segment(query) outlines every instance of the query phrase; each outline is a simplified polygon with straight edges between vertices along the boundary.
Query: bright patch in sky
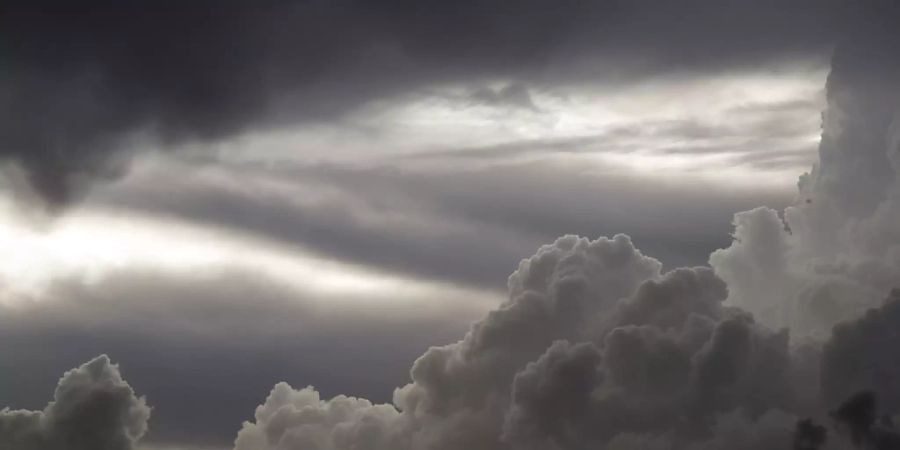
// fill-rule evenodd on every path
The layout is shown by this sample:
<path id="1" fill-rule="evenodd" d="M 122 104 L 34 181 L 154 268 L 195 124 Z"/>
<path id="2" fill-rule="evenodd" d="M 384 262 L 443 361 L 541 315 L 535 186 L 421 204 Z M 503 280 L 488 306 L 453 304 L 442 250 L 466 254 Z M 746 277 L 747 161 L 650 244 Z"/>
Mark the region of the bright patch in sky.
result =
<path id="1" fill-rule="evenodd" d="M 13 219 L 8 208 L 0 217 L 0 253 L 8 256 L 0 260 L 0 276 L 6 283 L 0 291 L 0 303 L 23 297 L 38 297 L 52 280 L 70 276 L 85 277 L 87 282 L 96 281 L 117 270 L 135 268 L 169 271 L 174 274 L 202 274 L 209 271 L 234 268 L 257 272 L 296 289 L 331 302 L 348 300 L 365 302 L 389 300 L 394 303 L 416 302 L 420 304 L 436 298 L 434 292 L 449 293 L 473 300 L 472 304 L 491 305 L 497 299 L 492 295 L 434 282 L 419 281 L 312 256 L 299 251 L 288 251 L 218 230 L 153 218 L 80 211 L 71 213 L 40 229 Z"/>
<path id="2" fill-rule="evenodd" d="M 824 70 L 797 70 L 649 80 L 619 88 L 589 86 L 517 87 L 498 80 L 478 89 L 468 86 L 444 86 L 417 92 L 400 99 L 372 103 L 340 121 L 300 125 L 292 130 L 259 131 L 215 144 L 188 146 L 180 150 L 206 156 L 211 151 L 222 160 L 257 163 L 277 169 L 281 162 L 309 166 L 321 163 L 349 166 L 381 166 L 416 172 L 437 168 L 455 170 L 526 161 L 549 162 L 601 177 L 613 170 L 668 182 L 695 183 L 702 179 L 728 188 L 793 189 L 798 171 L 807 167 L 818 139 Z M 14 281 L 4 289 L 14 292 L 36 292 L 55 278 L 76 274 L 94 279 L 117 269 L 146 266 L 179 272 L 197 272 L 236 265 L 256 270 L 308 291 L 330 296 L 424 299 L 437 285 L 317 256 L 295 249 L 288 250 L 224 230 L 134 212 L 115 212 L 78 207 L 42 230 L 12 220 L 16 213 L 7 210 L 0 223 L 0 249 L 7 257 L 0 261 L 0 277 Z M 281 194 L 310 207 L 338 195 L 317 189 L 297 190 L 303 179 L 285 181 L 276 176 L 255 180 L 255 188 Z M 363 200 L 354 210 L 358 214 L 379 208 Z M 467 298 L 494 296 L 469 292 Z M 215 176 L 216 171 L 207 171 L 194 176 Z M 142 173 L 136 163 L 131 176 Z M 442 292 L 461 288 L 441 286 Z"/>
<path id="3" fill-rule="evenodd" d="M 572 158 L 575 153 L 605 154 L 598 162 L 613 162 L 617 167 L 660 175 L 721 177 L 727 182 L 764 176 L 766 180 L 793 186 L 799 168 L 807 167 L 812 160 L 820 131 L 819 112 L 823 104 L 824 69 L 785 68 L 779 71 L 727 74 L 718 76 L 653 79 L 623 87 L 576 86 L 545 88 L 538 86 L 523 88 L 525 98 L 483 100 L 475 89 L 464 86 L 437 87 L 400 100 L 375 102 L 337 123 L 305 125 L 289 130 L 250 134 L 216 146 L 221 157 L 237 160 L 293 161 L 307 163 L 370 164 L 392 164 L 390 157 L 416 157 L 419 164 L 431 162 L 447 163 L 446 157 L 476 156 L 487 147 L 502 146 L 522 148 L 502 154 L 502 161 L 552 157 Z M 754 143 L 769 134 L 788 150 L 805 152 L 787 167 L 783 165 L 751 166 L 737 159 L 734 148 L 743 145 L 742 154 L 757 154 L 771 151 L 771 158 L 785 158 L 776 148 L 765 148 L 773 142 Z M 503 82 L 488 83 L 491 89 L 503 89 Z"/>

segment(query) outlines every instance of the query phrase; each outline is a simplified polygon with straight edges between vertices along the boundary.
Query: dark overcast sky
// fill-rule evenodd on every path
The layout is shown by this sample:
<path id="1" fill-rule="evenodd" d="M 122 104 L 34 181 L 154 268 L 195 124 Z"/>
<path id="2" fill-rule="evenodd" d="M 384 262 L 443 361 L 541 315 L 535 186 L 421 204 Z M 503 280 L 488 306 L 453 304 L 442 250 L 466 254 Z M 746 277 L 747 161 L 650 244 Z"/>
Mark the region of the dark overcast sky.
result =
<path id="1" fill-rule="evenodd" d="M 534 437 L 554 407 L 533 382 L 566 361 L 617 370 L 614 350 L 668 329 L 693 376 L 715 371 L 716 348 L 736 345 L 729 332 L 749 339 L 749 360 L 764 363 L 781 349 L 780 326 L 816 340 L 819 359 L 824 330 L 884 298 L 897 273 L 894 224 L 897 163 L 883 147 L 896 137 L 893 73 L 900 50 L 887 25 L 898 16 L 894 2 L 875 0 L 502 0 L 118 1 L 6 1 L 0 7 L 0 254 L 0 405 L 38 410 L 46 405 L 60 374 L 104 352 L 121 365 L 122 376 L 154 407 L 143 449 L 227 449 L 274 384 L 315 385 L 324 398 L 343 393 L 420 409 L 446 400 L 440 421 L 389 426 L 401 437 L 415 426 L 441 437 L 467 421 L 456 416 L 469 388 L 510 408 L 500 417 L 491 405 L 469 411 L 484 422 L 461 443 L 412 445 L 409 450 L 491 448 L 501 440 L 490 426 L 503 427 L 503 444 L 539 450 L 554 448 Z M 528 316 L 526 284 L 551 299 L 566 298 L 569 269 L 588 278 L 585 291 L 602 301 L 585 310 L 555 302 L 549 317 Z M 518 265 L 539 247 L 569 233 L 596 239 L 625 232 L 640 251 L 597 241 L 587 250 L 560 241 L 533 258 L 551 262 Z M 701 325 L 671 312 L 675 327 L 647 311 L 671 289 L 674 307 L 703 317 Z M 431 346 L 458 341 L 446 354 L 505 366 L 451 366 L 436 349 L 409 367 Z M 760 320 L 750 326 L 718 303 L 725 297 Z M 572 417 L 581 445 L 606 443 L 611 436 L 589 433 Z M 100 359 L 88 365 L 120 387 L 119 372 Z M 599 333 L 637 324 L 660 328 L 639 335 Z M 235 449 L 250 450 L 258 431 L 247 424 Z M 690 415 L 718 403 L 692 391 Z M 819 410 L 774 402 L 791 415 Z M 736 405 L 756 406 L 739 390 L 729 394 Z M 470 329 L 470 324 L 505 301 L 505 306 Z M 550 344 L 563 338 L 597 347 Z M 517 323 L 543 330 L 530 338 Z M 140 412 L 129 394 L 121 398 L 124 406 Z M 866 300 L 849 306 L 839 300 L 850 295 Z M 619 448 L 652 448 L 628 439 Z M 637 288 L 644 279 L 662 283 L 657 288 Z M 413 380 L 412 387 L 392 397 L 393 389 Z M 486 382 L 481 370 L 497 372 L 497 380 Z M 826 354 L 841 362 L 844 346 Z M 556 435 L 561 448 L 581 448 Z M 834 346 L 856 344 L 836 335 Z M 748 377 L 740 389 L 756 389 Z"/>
<path id="2" fill-rule="evenodd" d="M 51 201 L 65 201 L 87 176 L 106 174 L 113 169 L 103 163 L 122 146 L 115 142 L 130 133 L 145 132 L 166 143 L 197 139 L 222 139 L 254 127 L 339 116 L 370 100 L 387 98 L 439 82 L 477 83 L 491 77 L 548 85 L 605 79 L 627 79 L 683 71 L 699 73 L 796 60 L 824 61 L 837 33 L 860 4 L 835 0 L 743 1 L 559 1 L 529 0 L 514 2 L 472 0 L 459 2 L 377 1 L 300 1 L 155 3 L 129 2 L 3 2 L 3 136 L 7 136 L 3 154 L 26 167 L 37 189 Z"/>

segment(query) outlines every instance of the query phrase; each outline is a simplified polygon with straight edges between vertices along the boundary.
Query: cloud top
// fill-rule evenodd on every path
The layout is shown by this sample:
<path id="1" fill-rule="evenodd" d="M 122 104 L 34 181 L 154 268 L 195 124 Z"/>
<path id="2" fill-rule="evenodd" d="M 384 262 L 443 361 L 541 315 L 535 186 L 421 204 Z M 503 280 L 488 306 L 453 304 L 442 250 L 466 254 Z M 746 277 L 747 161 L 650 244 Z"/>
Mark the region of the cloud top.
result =
<path id="1" fill-rule="evenodd" d="M 150 410 L 143 398 L 137 397 L 132 389 L 121 377 L 118 366 L 112 364 L 106 355 L 102 355 L 70 371 L 60 379 L 52 401 L 41 411 L 12 410 L 6 409 L 0 411 L 0 448 L 12 450 L 133 450 L 141 437 L 146 433 Z"/>

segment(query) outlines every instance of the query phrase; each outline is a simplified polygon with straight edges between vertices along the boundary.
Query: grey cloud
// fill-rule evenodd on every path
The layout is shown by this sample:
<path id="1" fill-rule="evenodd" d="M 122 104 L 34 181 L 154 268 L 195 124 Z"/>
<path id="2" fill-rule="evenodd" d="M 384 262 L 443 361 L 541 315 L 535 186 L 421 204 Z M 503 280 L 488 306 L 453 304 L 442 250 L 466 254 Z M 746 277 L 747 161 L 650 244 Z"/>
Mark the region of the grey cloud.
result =
<path id="1" fill-rule="evenodd" d="M 777 112 L 779 113 L 792 114 L 800 112 L 806 112 L 811 110 L 820 111 L 821 109 L 818 99 L 802 98 L 792 99 L 784 100 L 772 103 L 765 103 L 745 104 L 734 107 L 729 110 L 730 113 L 745 114 L 752 116 L 757 116 L 761 113 Z M 818 92 L 824 97 L 825 91 L 824 89 Z"/>
<path id="2" fill-rule="evenodd" d="M 555 339 L 584 335 L 581 323 L 595 311 L 613 306 L 620 297 L 628 295 L 642 280 L 659 275 L 659 263 L 638 253 L 625 236 L 591 242 L 570 236 L 542 248 L 530 259 L 522 262 L 519 269 L 510 279 L 510 299 L 473 326 L 460 342 L 441 347 L 433 347 L 418 359 L 411 369 L 412 383 L 395 391 L 394 403 L 400 411 L 379 431 L 379 435 L 396 436 L 385 448 L 501 448 L 500 433 L 512 378 L 529 361 L 540 356 Z M 246 424 L 238 437 L 236 449 L 275 448 L 289 444 L 294 431 L 306 428 L 320 429 L 307 415 L 292 414 L 277 433 L 266 433 L 272 427 L 266 419 Z M 357 440 L 342 442 L 330 440 L 322 448 L 344 448 L 364 443 Z M 318 408 L 330 408 L 330 402 L 324 402 Z"/>
<path id="3" fill-rule="evenodd" d="M 827 429 L 820 425 L 815 424 L 809 419 L 798 420 L 794 433 L 792 450 L 816 450 L 822 447 L 827 439 Z"/>
<path id="4" fill-rule="evenodd" d="M 892 450 L 900 448 L 900 433 L 894 427 L 889 418 L 883 417 L 877 423 L 879 411 L 877 397 L 872 391 L 861 391 L 848 398 L 836 409 L 832 413 L 832 417 L 846 427 L 854 444 L 859 448 L 878 450 Z"/>
<path id="5" fill-rule="evenodd" d="M 470 98 L 476 103 L 485 104 L 489 106 L 520 108 L 528 110 L 538 111 L 539 109 L 535 104 L 527 87 L 521 84 L 514 83 L 495 89 L 488 87 L 483 87 L 475 90 L 470 94 Z"/>
<path id="6" fill-rule="evenodd" d="M 710 263 L 730 287 L 729 302 L 752 312 L 763 322 L 776 327 L 789 326 L 795 334 L 810 334 L 825 337 L 833 325 L 849 317 L 855 317 L 877 304 L 900 280 L 900 242 L 895 231 L 897 214 L 900 208 L 898 192 L 897 137 L 896 119 L 900 104 L 896 92 L 897 74 L 900 69 L 895 50 L 899 38 L 895 29 L 883 21 L 876 21 L 864 29 L 856 30 L 835 52 L 833 66 L 827 82 L 827 101 L 818 164 L 799 181 L 801 203 L 785 209 L 783 214 L 771 209 L 759 209 L 735 215 L 735 240 L 729 248 L 712 253 Z"/>
<path id="7" fill-rule="evenodd" d="M 512 393 L 514 405 L 508 413 L 504 440 L 511 441 L 521 448 L 569 448 L 588 444 L 581 437 L 572 432 L 598 422 L 589 413 L 592 393 L 602 382 L 604 376 L 600 366 L 602 357 L 600 351 L 590 343 L 570 344 L 564 341 L 557 341 L 540 357 L 517 374 L 513 382 Z M 542 444 L 544 435 L 553 436 L 552 444 Z"/>
<path id="8" fill-rule="evenodd" d="M 833 417 L 847 426 L 852 439 L 855 444 L 860 445 L 866 440 L 877 418 L 876 403 L 876 399 L 875 394 L 869 391 L 862 391 L 852 396 L 842 403 L 837 409 L 832 412 Z"/>
<path id="9" fill-rule="evenodd" d="M 58 281 L 38 298 L 5 298 L 12 306 L 0 307 L 0 405 L 35 408 L 53 385 L 57 371 L 101 352 L 106 352 L 128 369 L 129 381 L 155 408 L 143 445 L 224 449 L 231 446 L 236 428 L 250 417 L 262 394 L 277 382 L 313 383 L 329 396 L 344 392 L 386 402 L 398 380 L 407 379 L 409 366 L 428 346 L 448 341 L 462 334 L 487 305 L 469 305 L 436 291 L 419 300 L 414 310 L 370 293 L 360 298 L 311 294 L 244 269 L 207 270 L 200 273 L 172 273 L 132 268 L 89 280 L 75 277 Z"/>
<path id="10" fill-rule="evenodd" d="M 726 295 L 723 284 L 707 268 L 681 269 L 661 276 L 659 263 L 640 254 L 625 236 L 589 241 L 569 236 L 539 250 L 510 277 L 510 299 L 473 326 L 462 341 L 431 349 L 416 361 L 411 371 L 412 383 L 395 391 L 393 405 L 376 405 L 342 397 L 322 401 L 312 388 L 294 390 L 284 385 L 276 386 L 253 422 L 246 423 L 237 438 L 236 449 L 299 448 L 315 444 L 320 448 L 427 449 L 577 448 L 608 445 L 616 449 L 662 437 L 675 448 L 754 448 L 774 442 L 789 445 L 796 419 L 786 412 L 794 408 L 788 369 L 792 362 L 786 334 L 768 331 L 741 312 L 720 306 Z"/>
<path id="11" fill-rule="evenodd" d="M 519 373 L 513 386 L 513 405 L 507 416 L 513 443 L 526 448 L 552 449 L 602 445 L 617 434 L 668 434 L 671 441 L 692 440 L 711 432 L 709 425 L 717 413 L 736 412 L 751 422 L 772 408 L 790 408 L 791 396 L 786 375 L 789 359 L 786 336 L 765 331 L 741 316 L 723 319 L 722 311 L 709 315 L 709 306 L 716 306 L 724 297 L 720 281 L 712 279 L 703 268 L 694 273 L 684 269 L 668 274 L 657 284 L 649 280 L 641 289 L 652 287 L 657 301 L 676 301 L 680 295 L 692 296 L 696 306 L 711 302 L 686 318 L 669 322 L 672 329 L 650 325 L 661 317 L 642 317 L 638 322 L 642 324 L 614 328 L 605 338 L 602 351 L 595 348 L 591 354 L 580 343 L 564 353 L 567 344 L 553 346 L 538 361 Z M 759 373 L 768 374 L 765 386 L 759 380 Z M 633 301 L 641 302 L 639 292 Z M 704 286 L 704 279 L 713 286 Z M 705 290 L 720 293 L 710 295 Z"/>
<path id="12" fill-rule="evenodd" d="M 885 414 L 900 414 L 900 393 L 894 381 L 899 374 L 900 361 L 893 353 L 884 349 L 891 348 L 898 338 L 895 331 L 900 317 L 900 290 L 895 290 L 882 307 L 870 310 L 862 317 L 856 320 L 841 323 L 835 326 L 832 336 L 824 348 L 822 382 L 823 395 L 830 407 L 834 407 L 859 390 L 870 390 L 879 399 Z"/>
<path id="13" fill-rule="evenodd" d="M 856 66 L 858 40 L 839 47 L 829 85 L 829 105 L 817 169 L 800 180 L 801 194 L 811 199 L 780 212 L 764 207 L 737 214 L 732 246 L 711 255 L 711 268 L 679 269 L 662 275 L 660 263 L 639 253 L 626 236 L 590 241 L 573 237 L 562 238 L 521 263 L 509 282 L 510 299 L 473 326 L 460 342 L 430 349 L 412 365 L 412 382 L 396 391 L 392 405 L 385 405 L 379 418 L 335 426 L 317 419 L 347 400 L 316 401 L 309 409 L 285 404 L 276 415 L 259 415 L 239 432 L 236 449 L 300 448 L 311 443 L 297 438 L 322 436 L 316 443 L 322 449 L 353 448 L 370 441 L 376 449 L 557 449 L 580 448 L 728 449 L 791 448 L 796 435 L 822 431 L 798 421 L 798 414 L 813 411 L 820 419 L 834 399 L 848 395 L 844 390 L 876 385 L 890 414 L 895 407 L 894 377 L 889 332 L 897 300 L 855 322 L 837 326 L 818 359 L 816 348 L 831 325 L 857 314 L 897 279 L 897 241 L 886 223 L 896 210 L 895 123 L 896 97 L 870 89 L 874 80 L 879 87 L 892 86 L 894 61 L 887 52 L 896 30 L 874 29 L 877 39 L 862 39 L 868 59 Z M 895 448 L 893 432 L 873 429 L 874 406 L 853 399 L 839 408 L 838 419 L 851 425 L 851 438 L 866 448 Z M 371 424 L 374 442 L 342 432 Z M 295 391 L 280 385 L 267 402 L 286 393 L 308 397 L 313 390 Z M 372 417 L 375 406 L 363 403 L 353 410 L 359 418 Z M 816 373 L 822 376 L 820 397 L 810 396 L 808 384 L 818 384 Z M 798 332 L 798 342 L 813 346 L 792 345 L 786 326 Z M 845 193 L 839 187 L 856 183 L 854 190 Z M 884 166 L 867 178 L 873 165 Z M 760 315 L 758 321 L 740 307 Z"/>
<path id="14" fill-rule="evenodd" d="M 836 445 L 829 443 L 826 448 L 857 448 L 873 450 L 892 450 L 900 448 L 900 432 L 894 426 L 890 417 L 885 414 L 879 418 L 880 410 L 877 396 L 873 391 L 864 390 L 855 393 L 843 401 L 829 414 L 836 426 L 831 431 L 831 435 L 842 434 L 834 437 L 843 438 L 841 443 Z M 829 434 L 825 427 L 818 425 L 807 419 L 798 423 L 795 438 L 795 448 L 802 450 L 816 450 L 823 447 L 827 442 L 826 438 Z"/>
<path id="15" fill-rule="evenodd" d="M 648 153 L 679 154 L 732 154 L 743 158 L 733 162 L 752 161 L 777 161 L 784 152 L 798 152 L 807 157 L 795 165 L 798 171 L 809 167 L 815 157 L 815 144 L 808 142 L 810 134 L 818 130 L 821 107 L 819 102 L 803 98 L 776 102 L 764 102 L 742 105 L 727 109 L 713 121 L 691 118 L 646 120 L 613 126 L 591 135 L 585 136 L 523 140 L 479 147 L 432 150 L 390 158 L 401 163 L 479 161 L 483 164 L 532 157 L 545 157 L 559 154 Z"/>
<path id="16" fill-rule="evenodd" d="M 143 398 L 138 398 L 130 386 L 122 379 L 117 365 L 111 364 L 109 358 L 103 355 L 67 372 L 59 381 L 52 401 L 41 411 L 13 410 L 6 409 L 0 410 L 0 447 L 9 450 L 134 450 L 137 442 L 146 432 L 150 411 Z"/>
<path id="17" fill-rule="evenodd" d="M 286 383 L 279 383 L 273 389 L 263 405 L 256 409 L 255 422 L 271 424 L 263 433 L 240 433 L 235 444 L 237 448 L 262 449 L 270 447 L 272 438 L 279 438 L 279 447 L 290 448 L 315 448 L 326 449 L 351 447 L 362 449 L 396 448 L 404 440 L 390 430 L 389 426 L 397 417 L 398 411 L 390 405 L 374 405 L 368 400 L 344 396 L 339 396 L 326 401 L 321 400 L 319 393 L 311 388 L 296 390 Z M 301 432 L 291 432 L 290 428 L 295 421 L 310 418 L 313 422 Z"/>
<path id="18" fill-rule="evenodd" d="M 486 168 L 399 169 L 384 166 L 355 168 L 321 165 L 282 165 L 276 170 L 259 165 L 228 163 L 194 166 L 167 165 L 163 169 L 130 178 L 87 199 L 88 206 L 126 208 L 230 229 L 253 236 L 314 251 L 325 256 L 426 277 L 501 290 L 510 268 L 540 244 L 568 231 L 586 234 L 612 234 L 628 229 L 636 242 L 671 266 L 703 263 L 711 250 L 728 245 L 729 215 L 761 201 L 774 207 L 788 203 L 787 195 L 775 193 L 731 192 L 678 183 L 667 184 L 664 190 L 635 175 L 575 173 L 551 160 L 544 162 L 493 164 Z M 622 191 L 629 191 L 630 200 L 623 199 Z"/>
<path id="19" fill-rule="evenodd" d="M 762 60 L 804 58 L 821 59 L 836 34 L 860 4 L 835 0 L 747 1 L 727 2 L 696 0 L 675 5 L 659 1 L 530 1 L 508 4 L 485 0 L 445 3 L 341 1 L 337 2 L 193 2 L 189 5 L 122 4 L 100 1 L 73 4 L 50 0 L 38 2 L 6 2 L 1 15 L 6 62 L 0 77 L 2 156 L 25 167 L 36 190 L 51 202 L 66 202 L 95 177 L 113 176 L 126 167 L 128 140 L 148 138 L 162 146 L 176 142 L 221 139 L 244 130 L 337 116 L 363 103 L 442 82 L 501 78 L 539 83 L 618 77 L 751 65 Z"/>
<path id="20" fill-rule="evenodd" d="M 563 153 L 571 153 L 575 154 L 593 151 L 599 151 L 598 144 L 606 140 L 612 133 L 602 133 L 594 136 L 550 139 L 537 139 L 483 146 L 460 148 L 453 148 L 445 150 L 432 150 L 427 152 L 389 156 L 389 160 L 414 163 L 436 161 L 491 161 L 532 155 Z M 620 150 L 618 146 L 612 146 L 611 150 Z M 638 131 L 630 128 L 631 131 Z"/>
<path id="21" fill-rule="evenodd" d="M 235 450 L 299 449 L 436 450 L 560 449 L 577 445 L 678 450 L 790 448 L 799 413 L 824 414 L 823 404 L 833 402 L 835 379 L 863 385 L 892 374 L 891 357 L 863 351 L 874 340 L 884 340 L 897 303 L 835 330 L 818 369 L 805 366 L 820 361 L 791 346 L 795 335 L 816 344 L 832 325 L 857 314 L 898 279 L 896 229 L 888 220 L 896 217 L 896 97 L 868 92 L 871 85 L 891 86 L 893 63 L 883 44 L 895 41 L 875 39 L 861 61 L 854 57 L 853 45 L 838 50 L 829 87 L 829 106 L 817 169 L 801 180 L 801 194 L 810 199 L 783 211 L 760 208 L 736 215 L 733 245 L 712 255 L 710 268 L 684 268 L 664 273 L 660 262 L 641 253 L 626 235 L 590 240 L 573 236 L 562 237 L 522 262 L 508 281 L 509 298 L 472 326 L 460 341 L 426 350 L 409 371 L 410 383 L 396 390 L 391 403 L 380 404 L 340 395 L 324 401 L 314 388 L 295 389 L 278 383 L 252 420 L 243 424 L 235 442 Z M 554 194 L 532 196 L 528 201 L 567 208 L 571 203 L 549 201 L 580 191 L 577 182 Z M 816 378 L 796 379 L 797 374 L 821 374 L 823 398 L 810 398 L 798 383 L 816 384 Z M 863 417 L 861 444 L 872 437 L 870 406 L 842 418 Z M 537 230 L 543 225 L 525 208 L 508 216 Z M 868 365 L 833 367 L 849 351 Z M 896 401 L 892 388 L 881 388 L 889 410 Z M 499 177 L 486 181 L 486 186 L 511 188 Z M 553 174 L 536 173 L 533 184 L 553 179 Z M 423 38 L 422 49 L 448 49 Z M 283 338 L 268 344 L 284 355 Z M 348 370 L 355 374 L 367 365 L 355 361 Z M 258 371 L 266 364 L 244 364 Z M 501 224 L 506 217 L 487 216 Z M 501 189 L 502 198 L 516 198 Z M 778 37 L 778 30 L 761 38 Z"/>
<path id="22" fill-rule="evenodd" d="M 764 414 L 756 420 L 749 420 L 741 414 L 733 413 L 719 416 L 716 421 L 714 427 L 713 437 L 687 447 L 692 450 L 721 450 L 734 449 L 749 450 L 772 449 L 785 449 L 790 448 L 792 439 L 792 426 L 796 420 L 792 415 L 774 410 Z"/>

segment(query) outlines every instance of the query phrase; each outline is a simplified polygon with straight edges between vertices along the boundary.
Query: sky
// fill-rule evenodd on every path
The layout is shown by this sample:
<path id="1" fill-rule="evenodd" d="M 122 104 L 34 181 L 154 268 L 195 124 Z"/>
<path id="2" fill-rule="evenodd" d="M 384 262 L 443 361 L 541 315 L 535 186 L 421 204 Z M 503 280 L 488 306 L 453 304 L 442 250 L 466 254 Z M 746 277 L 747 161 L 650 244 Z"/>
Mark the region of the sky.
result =
<path id="1" fill-rule="evenodd" d="M 900 433 L 874 417 L 900 415 L 900 360 L 887 349 L 900 342 L 900 146 L 900 35 L 891 25 L 900 13 L 893 1 L 865 0 L 551 0 L 371 1 L 362 0 L 145 2 L 9 0 L 0 9 L 0 409 L 0 448 L 14 450 L 654 450 L 899 448 Z"/>

